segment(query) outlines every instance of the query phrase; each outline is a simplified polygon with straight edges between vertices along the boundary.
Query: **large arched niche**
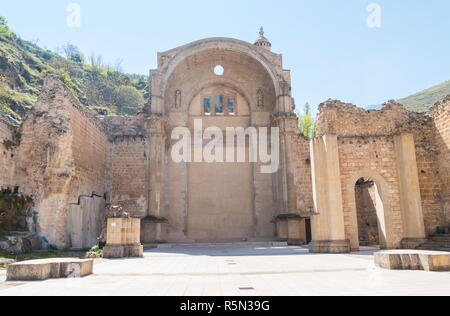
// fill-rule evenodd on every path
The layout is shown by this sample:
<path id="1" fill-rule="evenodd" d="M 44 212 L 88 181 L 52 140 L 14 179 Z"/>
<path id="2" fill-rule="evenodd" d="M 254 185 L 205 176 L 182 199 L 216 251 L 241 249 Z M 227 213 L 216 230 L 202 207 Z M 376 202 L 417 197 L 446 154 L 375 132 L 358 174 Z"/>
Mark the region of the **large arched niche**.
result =
<path id="1" fill-rule="evenodd" d="M 188 113 L 188 109 L 192 100 L 204 86 L 210 84 L 217 85 L 219 84 L 238 87 L 242 96 L 246 97 L 252 112 L 273 112 L 276 104 L 277 88 L 275 87 L 273 78 L 266 68 L 261 62 L 249 54 L 224 48 L 212 48 L 197 52 L 184 58 L 171 72 L 167 80 L 163 84 L 163 90 L 164 104 L 166 113 L 175 112 L 179 112 Z M 218 64 L 224 68 L 224 75 L 216 75 L 213 70 Z M 258 100 L 258 92 L 263 94 L 263 107 Z M 182 95 L 177 104 L 177 95 Z"/>

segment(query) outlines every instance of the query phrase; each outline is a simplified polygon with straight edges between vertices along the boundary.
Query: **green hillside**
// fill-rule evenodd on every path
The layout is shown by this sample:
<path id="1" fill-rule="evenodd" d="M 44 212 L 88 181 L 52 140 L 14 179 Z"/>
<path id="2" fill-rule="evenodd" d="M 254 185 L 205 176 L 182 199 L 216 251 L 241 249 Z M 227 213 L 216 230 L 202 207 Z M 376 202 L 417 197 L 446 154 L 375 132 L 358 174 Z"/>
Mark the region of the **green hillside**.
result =
<path id="1" fill-rule="evenodd" d="M 68 44 L 64 45 L 61 50 L 64 56 L 41 48 L 35 44 L 21 39 L 15 34 L 10 31 L 4 18 L 0 16 L 0 115 L 18 124 L 36 101 L 43 84 L 44 79 L 47 74 L 57 74 L 61 79 L 86 106 L 99 113 L 114 115 L 132 115 L 137 113 L 143 106 L 148 95 L 148 80 L 147 76 L 125 74 L 120 71 L 120 64 L 113 67 L 105 64 L 100 55 L 93 55 L 88 58 L 84 57 L 75 46 Z"/>
<path id="2" fill-rule="evenodd" d="M 405 106 L 404 107 L 411 111 L 420 112 L 425 112 L 433 105 L 438 101 L 443 99 L 445 96 L 450 95 L 450 80 L 410 96 L 403 99 L 397 101 Z"/>

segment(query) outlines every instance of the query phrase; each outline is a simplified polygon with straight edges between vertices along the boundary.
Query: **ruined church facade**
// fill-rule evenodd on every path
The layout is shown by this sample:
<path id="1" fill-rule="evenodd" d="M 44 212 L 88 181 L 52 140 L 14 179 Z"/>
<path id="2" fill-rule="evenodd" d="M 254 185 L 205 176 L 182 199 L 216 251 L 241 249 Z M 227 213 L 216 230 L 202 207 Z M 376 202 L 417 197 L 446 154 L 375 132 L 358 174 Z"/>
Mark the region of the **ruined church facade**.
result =
<path id="1" fill-rule="evenodd" d="M 95 244 L 102 228 L 105 205 L 120 205 L 130 216 L 141 218 L 142 243 L 176 243 L 283 240 L 293 244 L 310 243 L 311 252 L 347 252 L 358 249 L 363 242 L 373 242 L 384 248 L 417 247 L 440 226 L 450 227 L 450 131 L 449 98 L 442 100 L 426 113 L 409 112 L 393 101 L 386 103 L 380 111 L 366 111 L 352 105 L 330 100 L 321 104 L 317 124 L 317 137 L 310 142 L 299 133 L 291 87 L 290 71 L 283 68 L 282 55 L 271 52 L 271 45 L 262 32 L 254 44 L 227 38 L 212 38 L 198 41 L 158 54 L 158 68 L 150 71 L 150 98 L 142 111 L 134 117 L 107 117 L 94 115 L 55 77 L 47 77 L 42 93 L 19 131 L 0 121 L 1 158 L 0 163 L 0 186 L 19 187 L 21 192 L 34 195 L 35 229 L 48 243 L 60 248 L 89 248 Z M 202 131 L 214 126 L 224 130 L 228 127 L 279 129 L 279 167 L 275 173 L 260 173 L 261 167 L 267 162 L 175 162 L 170 155 L 176 142 L 171 136 L 174 129 L 184 126 L 194 135 L 196 119 L 202 121 Z M 248 143 L 242 145 L 248 151 Z"/>

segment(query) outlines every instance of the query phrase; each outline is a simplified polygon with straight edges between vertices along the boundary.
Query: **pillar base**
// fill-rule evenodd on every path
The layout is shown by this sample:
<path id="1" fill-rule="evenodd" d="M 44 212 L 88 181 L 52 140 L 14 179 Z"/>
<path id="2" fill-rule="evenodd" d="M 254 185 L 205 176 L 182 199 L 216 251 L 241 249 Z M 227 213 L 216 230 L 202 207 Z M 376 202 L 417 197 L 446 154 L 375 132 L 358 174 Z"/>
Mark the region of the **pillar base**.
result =
<path id="1" fill-rule="evenodd" d="M 103 249 L 103 258 L 117 258 L 138 257 L 143 257 L 143 246 L 141 245 L 106 245 Z"/>
<path id="2" fill-rule="evenodd" d="M 427 241 L 427 239 L 425 238 L 403 238 L 401 242 L 401 248 L 404 249 L 416 249 L 421 246 L 425 244 Z"/>
<path id="3" fill-rule="evenodd" d="M 296 239 L 288 238 L 290 239 L 283 238 L 279 239 L 281 238 L 277 239 L 278 242 L 285 242 L 290 246 L 301 246 L 306 245 L 306 242 L 302 239 Z"/>
<path id="4" fill-rule="evenodd" d="M 335 254 L 344 253 L 350 253 L 350 244 L 349 240 L 326 240 L 324 241 L 312 241 L 309 245 L 309 249 L 310 253 L 331 253 Z"/>

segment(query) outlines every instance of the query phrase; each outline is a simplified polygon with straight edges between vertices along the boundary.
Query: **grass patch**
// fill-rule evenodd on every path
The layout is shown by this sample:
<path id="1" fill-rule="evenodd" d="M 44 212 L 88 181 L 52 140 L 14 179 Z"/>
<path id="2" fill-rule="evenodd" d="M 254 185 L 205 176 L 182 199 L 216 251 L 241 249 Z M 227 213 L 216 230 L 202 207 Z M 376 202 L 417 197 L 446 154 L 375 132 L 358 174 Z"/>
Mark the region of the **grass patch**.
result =
<path id="1" fill-rule="evenodd" d="M 56 258 L 84 258 L 88 255 L 86 251 L 71 251 L 67 250 L 54 250 L 38 252 L 34 252 L 17 254 L 9 254 L 3 253 L 0 255 L 0 259 L 12 259 L 17 262 L 31 260 L 45 259 Z"/>

